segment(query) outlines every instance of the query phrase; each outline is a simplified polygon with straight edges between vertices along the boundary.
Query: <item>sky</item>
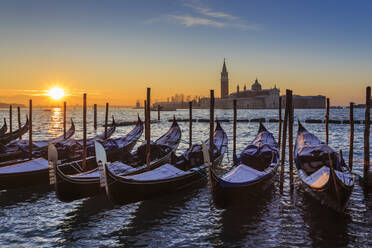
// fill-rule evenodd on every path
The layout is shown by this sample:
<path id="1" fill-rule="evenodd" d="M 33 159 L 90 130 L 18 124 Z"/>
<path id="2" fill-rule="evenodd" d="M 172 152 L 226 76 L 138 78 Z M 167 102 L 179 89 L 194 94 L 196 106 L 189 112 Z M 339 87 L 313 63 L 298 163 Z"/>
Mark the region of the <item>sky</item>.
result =
<path id="1" fill-rule="evenodd" d="M 230 92 L 235 91 L 237 85 L 250 87 L 257 76 L 264 89 L 276 85 L 284 95 L 286 89 L 292 89 L 294 94 L 307 95 L 324 95 L 331 98 L 331 105 L 346 105 L 350 102 L 363 103 L 365 95 L 365 87 L 372 84 L 372 1 L 299 1 L 268 1 L 264 0 L 208 1 L 204 0 L 194 1 L 179 0 L 159 1 L 85 1 L 21 0 L 15 1 L 1 0 L 0 5 L 0 102 L 26 103 L 31 97 L 35 105 L 53 104 L 53 100 L 44 95 L 53 85 L 65 88 L 67 95 L 64 100 L 73 105 L 82 103 L 82 92 L 88 93 L 88 104 L 109 102 L 113 105 L 134 105 L 137 100 L 143 101 L 146 95 L 146 87 L 151 87 L 153 101 L 165 100 L 175 94 L 209 96 L 209 89 L 215 89 L 215 95 L 220 96 L 220 74 L 224 57 L 227 64 Z"/>

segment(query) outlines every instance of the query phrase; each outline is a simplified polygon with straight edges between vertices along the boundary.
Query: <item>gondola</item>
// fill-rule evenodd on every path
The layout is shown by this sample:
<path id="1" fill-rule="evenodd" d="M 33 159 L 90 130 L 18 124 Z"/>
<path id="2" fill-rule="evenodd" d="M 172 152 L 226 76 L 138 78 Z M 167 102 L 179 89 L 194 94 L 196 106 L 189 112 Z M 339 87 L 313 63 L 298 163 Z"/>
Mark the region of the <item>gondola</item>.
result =
<path id="1" fill-rule="evenodd" d="M 45 157 L 38 157 L 31 160 L 24 159 L 20 162 L 17 160 L 9 162 L 3 163 L 4 166 L 0 167 L 0 190 L 3 189 L 17 188 L 29 186 L 47 184 L 49 181 L 49 175 L 48 171 L 49 166 L 48 161 Z M 78 149 L 76 150 L 70 149 L 71 145 L 70 142 L 74 145 L 81 141 L 74 141 L 70 139 L 62 142 L 63 144 L 59 149 L 65 157 L 60 157 L 61 162 L 65 163 L 68 161 L 74 161 L 81 159 L 82 153 L 82 149 Z M 77 163 L 70 163 L 69 166 L 64 166 L 63 169 L 66 173 L 77 173 L 81 171 Z M 104 133 L 91 138 L 89 144 L 99 139 L 96 137 L 104 137 Z M 108 131 L 108 138 L 115 130 L 115 124 Z M 94 157 L 88 153 L 88 161 Z M 70 155 L 65 151 L 69 151 L 72 153 Z M 59 144 L 58 142 L 56 146 Z M 65 148 L 69 148 L 66 150 Z M 47 154 L 43 154 L 46 156 Z M 4 164 L 9 163 L 6 165 Z"/>
<path id="2" fill-rule="evenodd" d="M 71 201 L 82 198 L 96 195 L 105 191 L 101 189 L 100 182 L 100 174 L 97 167 L 96 158 L 94 157 L 89 166 L 91 169 L 85 172 L 73 175 L 69 175 L 62 170 L 60 166 L 55 166 L 55 188 L 57 197 L 62 201 Z M 152 148 L 156 148 L 158 146 L 165 152 L 152 157 L 151 167 L 156 167 L 167 162 L 170 157 L 172 152 L 176 150 L 181 139 L 181 131 L 176 121 L 174 121 L 170 129 L 152 144 Z M 112 158 L 107 151 L 108 161 L 116 161 L 111 164 L 118 170 L 121 170 L 123 174 L 137 171 L 139 172 L 144 170 L 143 159 L 138 159 L 140 157 L 144 158 L 143 154 L 139 156 L 138 153 L 143 153 L 144 144 L 131 154 L 125 153 L 122 154 L 121 158 Z M 135 168 L 118 161 L 127 161 L 131 159 L 131 164 L 137 163 L 137 167 Z M 105 154 L 107 149 L 104 148 Z"/>
<path id="3" fill-rule="evenodd" d="M 215 171 L 216 167 L 209 167 L 209 178 L 211 191 L 213 199 L 218 206 L 223 207 L 250 202 L 254 201 L 255 198 L 260 197 L 263 193 L 273 182 L 274 174 L 275 176 L 279 163 L 279 156 L 278 145 L 274 138 L 272 133 L 267 130 L 262 123 L 260 123 L 258 132 L 255 138 L 241 153 L 239 157 L 234 156 L 233 168 L 226 173 L 219 177 Z"/>
<path id="4" fill-rule="evenodd" d="M 17 139 L 23 135 L 28 132 L 29 128 L 29 122 L 28 117 L 26 117 L 27 119 L 25 124 L 20 128 L 10 133 L 7 133 L 0 136 L 0 145 L 4 145 L 3 146 L 7 144 L 13 140 Z"/>
<path id="5" fill-rule="evenodd" d="M 116 204 L 125 204 L 155 197 L 161 195 L 177 192 L 191 187 L 207 181 L 206 169 L 207 165 L 204 163 L 202 145 L 193 145 L 181 156 L 168 163 L 149 171 L 145 171 L 124 175 L 115 171 L 109 164 L 104 163 L 105 184 L 106 192 L 112 202 Z M 218 122 L 214 135 L 214 163 L 220 164 L 227 149 L 227 135 Z M 98 143 L 96 146 L 100 146 Z M 105 158 L 101 159 L 105 161 Z"/>
<path id="6" fill-rule="evenodd" d="M 343 212 L 347 204 L 354 185 L 354 178 L 349 167 L 346 164 L 342 156 L 342 152 L 337 153 L 327 145 L 319 140 L 316 136 L 305 129 L 299 121 L 298 124 L 298 130 L 294 155 L 297 171 L 304 190 L 316 199 L 322 204 L 331 208 L 339 212 Z"/>
<path id="7" fill-rule="evenodd" d="M 5 134 L 7 131 L 7 127 L 6 118 L 4 118 L 4 123 L 2 127 L 0 129 L 0 138 L 1 136 L 1 135 Z"/>
<path id="8" fill-rule="evenodd" d="M 26 138 L 21 140 L 15 140 L 11 142 L 5 146 L 0 154 L 0 167 L 9 164 L 14 163 L 14 160 L 17 160 L 17 162 L 21 162 L 21 160 L 28 159 L 29 153 L 29 142 Z M 56 144 L 57 143 L 62 143 L 70 139 L 74 135 L 75 131 L 75 126 L 73 121 L 71 118 L 71 127 L 66 131 L 66 135 L 61 135 L 49 140 L 42 140 L 33 142 L 33 157 L 39 157 L 43 156 L 47 153 L 48 143 Z M 7 163 L 2 163 L 7 161 Z"/>

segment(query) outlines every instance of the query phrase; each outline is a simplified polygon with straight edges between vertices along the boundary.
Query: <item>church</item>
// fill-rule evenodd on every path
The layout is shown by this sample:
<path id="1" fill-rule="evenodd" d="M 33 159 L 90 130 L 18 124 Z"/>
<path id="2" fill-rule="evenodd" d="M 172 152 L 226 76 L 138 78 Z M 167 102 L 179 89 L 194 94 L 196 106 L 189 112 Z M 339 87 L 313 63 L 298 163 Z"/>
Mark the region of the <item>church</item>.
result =
<path id="1" fill-rule="evenodd" d="M 228 73 L 225 60 L 224 60 L 221 73 L 221 98 L 217 99 L 215 104 L 217 108 L 231 108 L 233 100 L 237 98 L 237 108 L 253 108 L 262 109 L 273 108 L 277 108 L 279 102 L 280 90 L 274 86 L 274 88 L 268 89 L 263 89 L 257 78 L 252 84 L 250 89 L 247 89 L 245 84 L 243 90 L 241 90 L 238 84 L 236 92 L 229 94 L 229 82 Z"/>

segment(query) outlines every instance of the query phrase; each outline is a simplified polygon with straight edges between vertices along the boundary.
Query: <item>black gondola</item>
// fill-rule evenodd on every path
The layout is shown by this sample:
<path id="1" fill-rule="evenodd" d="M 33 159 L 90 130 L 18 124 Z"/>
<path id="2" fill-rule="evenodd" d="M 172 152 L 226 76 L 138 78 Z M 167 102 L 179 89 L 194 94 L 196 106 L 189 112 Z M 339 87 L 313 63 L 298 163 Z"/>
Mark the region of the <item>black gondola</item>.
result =
<path id="1" fill-rule="evenodd" d="M 272 134 L 260 123 L 258 132 L 253 142 L 243 150 L 238 159 L 234 154 L 234 161 L 232 169 L 220 177 L 217 174 L 214 167 L 209 167 L 209 177 L 212 196 L 215 202 L 218 206 L 225 207 L 232 205 L 240 204 L 244 202 L 249 202 L 260 196 L 264 190 L 268 188 L 273 182 L 273 178 L 276 173 L 279 163 L 279 155 L 278 146 Z"/>
<path id="2" fill-rule="evenodd" d="M 22 160 L 28 159 L 29 153 L 29 142 L 26 138 L 21 140 L 15 140 L 6 145 L 3 150 L 0 154 L 0 167 L 11 164 L 17 162 L 22 162 Z M 51 143 L 53 144 L 60 143 L 62 144 L 73 136 L 75 132 L 75 126 L 73 121 L 71 118 L 71 127 L 67 131 L 65 137 L 63 134 L 52 139 L 48 140 L 33 141 L 33 157 L 41 157 L 47 154 L 47 150 L 48 144 Z"/>
<path id="3" fill-rule="evenodd" d="M 6 189 L 23 187 L 36 185 L 49 184 L 49 174 L 48 170 L 49 166 L 48 160 L 43 157 L 38 156 L 37 158 L 30 160 L 25 160 L 25 159 L 21 162 L 15 160 L 4 166 L 0 167 L 0 189 Z M 81 158 L 82 150 L 80 149 L 71 154 L 66 154 L 69 156 L 62 158 L 62 162 L 70 161 L 74 161 Z M 63 166 L 63 170 L 67 173 L 75 173 L 82 172 L 80 168 L 76 166 L 79 163 L 72 163 L 67 166 Z M 96 137 L 105 137 L 102 135 L 98 135 L 90 139 L 90 147 L 92 146 L 92 142 L 93 142 L 99 139 Z M 108 134 L 111 135 L 115 130 L 115 125 L 108 130 Z M 67 143 L 72 141 L 71 139 L 61 142 L 63 143 Z M 74 141 L 73 143 L 75 144 L 80 141 Z M 94 160 L 94 157 L 90 157 L 91 160 Z M 69 147 L 70 143 L 65 146 Z M 89 149 L 89 145 L 87 148 Z"/>
<path id="4" fill-rule="evenodd" d="M 1 135 L 5 134 L 7 131 L 7 127 L 6 118 L 4 118 L 4 123 L 2 127 L 0 129 L 0 138 L 1 136 Z"/>
<path id="5" fill-rule="evenodd" d="M 123 175 L 112 169 L 111 165 L 104 163 L 105 185 L 107 194 L 112 202 L 116 204 L 125 204 L 150 198 L 183 190 L 207 181 L 206 169 L 207 165 L 204 163 L 201 145 L 194 145 L 185 152 L 182 156 L 170 163 L 167 163 L 150 171 L 145 171 L 135 174 Z M 220 164 L 227 149 L 227 135 L 218 122 L 214 135 L 214 163 Z"/>
<path id="6" fill-rule="evenodd" d="M 17 139 L 23 135 L 28 132 L 29 128 L 29 123 L 28 116 L 26 122 L 21 128 L 20 128 L 10 133 L 7 133 L 0 136 L 0 145 L 5 145 L 12 141 L 13 140 Z"/>
<path id="7" fill-rule="evenodd" d="M 95 158 L 92 162 L 94 164 L 89 171 L 73 175 L 67 175 L 61 170 L 59 166 L 55 167 L 56 182 L 55 187 L 57 197 L 62 201 L 70 201 L 94 195 L 104 191 L 101 190 L 99 172 Z M 167 162 L 170 157 L 172 152 L 176 150 L 181 139 L 181 131 L 176 121 L 174 122 L 170 129 L 161 137 L 152 144 L 152 150 L 158 146 L 165 151 L 157 156 L 152 156 L 151 167 L 155 168 L 156 167 Z M 125 153 L 122 154 L 121 158 L 115 158 L 111 157 L 109 152 L 107 152 L 109 162 L 110 161 L 117 161 L 112 163 L 113 166 L 122 173 L 127 173 L 136 171 L 139 172 L 144 170 L 143 159 L 135 160 L 139 158 L 138 154 L 143 151 L 144 145 L 141 145 L 137 150 L 131 154 Z M 128 164 L 133 164 L 133 162 L 137 164 L 136 168 L 130 166 L 118 161 L 128 161 L 128 157 L 132 161 Z M 142 154 L 140 157 L 145 158 Z"/>
<path id="8" fill-rule="evenodd" d="M 301 183 L 306 192 L 307 192 L 321 203 L 339 212 L 343 212 L 347 204 L 354 185 L 354 178 L 349 168 L 346 164 L 342 156 L 342 152 L 338 153 L 321 141 L 313 134 L 307 131 L 299 121 L 298 126 L 298 131 L 294 154 L 296 166 Z"/>

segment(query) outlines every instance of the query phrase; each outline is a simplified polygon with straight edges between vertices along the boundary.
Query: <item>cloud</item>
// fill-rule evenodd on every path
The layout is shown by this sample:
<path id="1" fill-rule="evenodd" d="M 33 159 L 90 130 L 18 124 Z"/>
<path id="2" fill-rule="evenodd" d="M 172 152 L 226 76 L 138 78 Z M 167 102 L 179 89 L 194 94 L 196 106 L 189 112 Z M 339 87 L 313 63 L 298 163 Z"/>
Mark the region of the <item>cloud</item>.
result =
<path id="1" fill-rule="evenodd" d="M 244 23 L 236 22 L 224 22 L 211 19 L 207 18 L 199 17 L 188 15 L 168 15 L 168 19 L 179 23 L 188 27 L 195 26 L 209 26 L 218 28 L 222 28 L 227 27 L 236 28 L 244 30 L 258 30 L 260 27 L 257 25 L 249 25 Z"/>
<path id="2" fill-rule="evenodd" d="M 200 1 L 194 1 L 186 3 L 185 2 L 184 6 L 192 8 L 194 11 L 200 14 L 211 17 L 215 18 L 219 18 L 233 20 L 239 19 L 238 18 L 230 14 L 224 12 L 214 11 L 209 8 L 202 7 L 199 2 Z"/>
<path id="3" fill-rule="evenodd" d="M 189 9 L 191 9 L 193 13 L 177 14 L 171 14 L 165 15 L 151 19 L 145 21 L 144 23 L 148 24 L 152 24 L 158 22 L 168 22 L 177 23 L 183 25 L 187 27 L 198 26 L 205 26 L 217 28 L 226 28 L 226 27 L 239 29 L 244 30 L 258 30 L 262 28 L 258 25 L 247 24 L 247 22 L 238 17 L 225 12 L 217 11 L 211 9 L 206 7 L 202 6 L 199 1 L 194 0 L 194 1 L 184 3 L 183 5 Z"/>
<path id="4" fill-rule="evenodd" d="M 201 25 L 219 27 L 225 27 L 226 24 L 225 23 L 212 20 L 205 18 L 195 17 L 187 15 L 183 16 L 172 15 L 168 15 L 169 18 L 174 20 L 188 27 L 196 25 Z"/>

